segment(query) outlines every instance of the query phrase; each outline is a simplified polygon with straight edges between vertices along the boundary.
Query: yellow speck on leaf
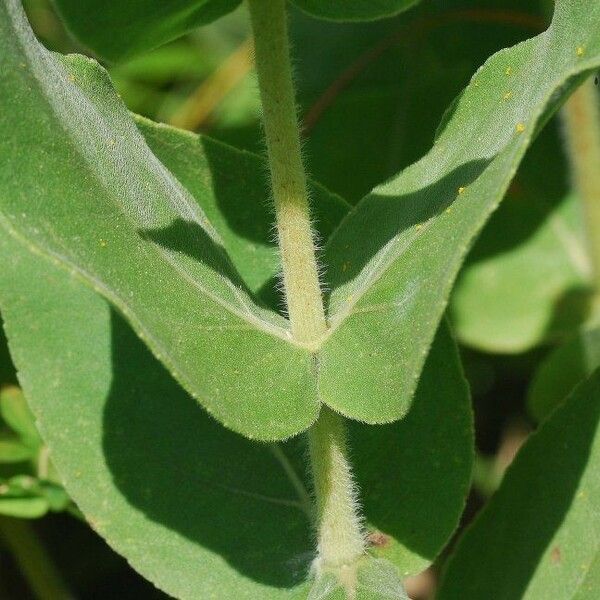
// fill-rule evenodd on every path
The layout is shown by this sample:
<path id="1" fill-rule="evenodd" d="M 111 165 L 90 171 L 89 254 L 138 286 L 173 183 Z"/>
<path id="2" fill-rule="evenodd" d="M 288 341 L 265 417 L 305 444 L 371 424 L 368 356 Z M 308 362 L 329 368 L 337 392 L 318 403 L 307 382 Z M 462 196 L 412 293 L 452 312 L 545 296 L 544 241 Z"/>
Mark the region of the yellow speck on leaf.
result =
<path id="1" fill-rule="evenodd" d="M 350 265 L 350 263 L 348 262 L 344 262 L 342 265 L 342 271 L 345 272 L 348 268 Z"/>
<path id="2" fill-rule="evenodd" d="M 522 133 L 525 131 L 525 127 L 526 128 L 524 123 L 521 122 L 516 125 L 516 129 L 517 133 Z"/>
<path id="3" fill-rule="evenodd" d="M 585 53 L 585 51 L 584 47 L 580 46 L 576 48 L 576 54 L 578 57 L 582 57 Z"/>
<path id="4" fill-rule="evenodd" d="M 75 82 L 75 80 L 76 80 L 74 75 L 72 74 L 71 73 L 68 77 L 68 80 L 71 82 Z"/>
<path id="5" fill-rule="evenodd" d="M 450 206 L 446 209 L 445 213 L 446 212 L 447 213 L 451 213 L 452 209 Z"/>
<path id="6" fill-rule="evenodd" d="M 99 242 L 101 247 L 106 247 L 108 242 L 104 239 L 100 239 L 100 241 Z"/>
<path id="7" fill-rule="evenodd" d="M 509 76 L 512 75 L 512 67 L 508 66 L 505 70 L 505 75 Z"/>
<path id="8" fill-rule="evenodd" d="M 503 95 L 503 100 L 506 101 L 512 98 L 513 93 L 510 90 Z"/>
<path id="9" fill-rule="evenodd" d="M 463 186 L 462 186 L 458 188 L 458 194 L 460 194 L 464 193 L 464 192 L 466 188 Z"/>
<path id="10" fill-rule="evenodd" d="M 420 230 L 423 226 L 423 224 L 421 223 L 417 223 L 419 224 L 416 224 L 415 228 L 416 230 Z"/>

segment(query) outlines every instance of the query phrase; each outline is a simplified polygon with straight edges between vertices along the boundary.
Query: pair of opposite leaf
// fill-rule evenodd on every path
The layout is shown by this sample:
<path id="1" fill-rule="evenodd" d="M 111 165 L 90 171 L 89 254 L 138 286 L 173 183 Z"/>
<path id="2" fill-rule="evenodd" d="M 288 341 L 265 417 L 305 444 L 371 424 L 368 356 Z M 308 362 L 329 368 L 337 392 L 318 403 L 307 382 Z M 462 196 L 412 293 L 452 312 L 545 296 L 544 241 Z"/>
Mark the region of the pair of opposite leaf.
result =
<path id="1" fill-rule="evenodd" d="M 195 597 L 200 589 L 214 578 L 216 573 L 226 570 L 225 561 L 235 566 L 218 582 L 224 594 L 251 597 L 306 597 L 305 586 L 292 587 L 297 578 L 298 556 L 292 551 L 311 547 L 310 540 L 298 541 L 307 531 L 306 522 L 287 518 L 285 527 L 274 516 L 283 505 L 270 504 L 270 513 L 280 530 L 257 536 L 253 518 L 248 519 L 244 530 L 231 518 L 232 531 L 223 531 L 223 524 L 229 522 L 226 514 L 219 520 L 217 530 L 202 516 L 216 509 L 226 511 L 233 498 L 243 499 L 243 506 L 232 506 L 232 515 L 240 510 L 248 511 L 259 499 L 280 490 L 266 479 L 274 464 L 265 462 L 264 478 L 257 478 L 267 488 L 242 496 L 240 479 L 225 479 L 226 467 L 235 466 L 242 455 L 252 462 L 254 453 L 265 453 L 264 446 L 248 445 L 241 454 L 232 453 L 233 460 L 224 459 L 228 447 L 242 442 L 235 436 L 227 436 L 225 446 L 216 450 L 221 466 L 217 478 L 210 471 L 214 466 L 215 441 L 221 437 L 210 435 L 210 421 L 200 419 L 185 397 L 172 386 L 146 355 L 136 355 L 135 347 L 117 318 L 111 319 L 113 340 L 106 326 L 107 310 L 94 294 L 82 294 L 77 280 L 43 271 L 29 255 L 29 249 L 41 252 L 63 266 L 67 261 L 71 270 L 93 285 L 106 297 L 114 301 L 118 292 L 123 303 L 115 302 L 136 326 L 136 321 L 127 307 L 134 305 L 136 293 L 145 293 L 138 287 L 122 289 L 129 275 L 139 276 L 145 285 L 151 285 L 151 276 L 157 272 L 111 272 L 115 256 L 105 252 L 119 241 L 111 228 L 118 230 L 127 226 L 132 213 L 142 220 L 148 216 L 145 209 L 144 199 L 127 187 L 122 167 L 137 166 L 147 158 L 151 167 L 140 171 L 140 178 L 135 183 L 144 191 L 161 190 L 160 184 L 173 193 L 173 205 L 157 205 L 160 222 L 134 232 L 142 237 L 141 248 L 152 257 L 152 244 L 161 246 L 157 255 L 171 265 L 181 267 L 178 271 L 181 275 L 192 275 L 196 293 L 207 293 L 197 285 L 207 281 L 223 295 L 211 295 L 217 302 L 229 293 L 227 300 L 242 310 L 245 322 L 258 316 L 263 324 L 285 328 L 285 322 L 265 309 L 269 298 L 260 292 L 278 268 L 266 251 L 262 259 L 250 258 L 243 245 L 260 251 L 262 244 L 256 242 L 258 234 L 248 235 L 248 230 L 229 218 L 219 218 L 222 196 L 216 195 L 215 202 L 201 202 L 205 215 L 195 213 L 194 205 L 186 201 L 186 194 L 144 147 L 144 143 L 128 125 L 116 100 L 111 94 L 97 68 L 81 59 L 62 59 L 50 57 L 38 48 L 23 19 L 15 18 L 16 4 L 10 1 L 2 14 L 2 41 L 17 41 L 18 52 L 25 50 L 33 76 L 27 72 L 28 64 L 2 49 L 2 55 L 14 59 L 11 65 L 20 69 L 1 71 L 12 84 L 17 83 L 14 98 L 2 98 L 11 101 L 13 112 L 18 105 L 21 114 L 29 114 L 27 102 L 32 96 L 38 110 L 50 101 L 53 110 L 46 110 L 39 121 L 29 124 L 29 131 L 21 132 L 20 145 L 13 137 L 8 139 L 7 148 L 14 151 L 3 175 L 3 182 L 36 168 L 24 181 L 28 194 L 14 188 L 5 190 L 15 194 L 20 202 L 20 214 L 16 210 L 18 202 L 3 204 L 4 223 L 20 242 L 6 240 L 6 252 L 14 271 L 5 275 L 14 285 L 5 291 L 7 324 L 14 356 L 21 370 L 21 377 L 28 387 L 46 437 L 53 440 L 53 447 L 68 486 L 90 520 L 119 551 L 130 559 L 137 569 L 162 588 L 179 597 Z M 528 141 L 533 126 L 543 114 L 549 96 L 572 76 L 585 72 L 598 64 L 598 39 L 594 40 L 593 20 L 598 14 L 591 14 L 580 5 L 561 6 L 553 29 L 542 37 L 494 57 L 478 75 L 464 96 L 465 103 L 448 123 L 439 141 L 446 144 L 448 161 L 435 169 L 431 163 L 446 155 L 439 151 L 433 158 L 425 159 L 412 168 L 410 177 L 400 178 L 379 189 L 346 220 L 357 229 L 356 237 L 344 232 L 343 224 L 334 235 L 325 252 L 331 278 L 340 285 L 331 295 L 330 304 L 332 310 L 343 308 L 353 290 L 364 290 L 371 294 L 370 303 L 364 303 L 349 317 L 356 320 L 381 315 L 392 330 L 382 333 L 392 355 L 381 374 L 393 383 L 399 364 L 399 353 L 392 343 L 394 338 L 403 342 L 402 352 L 409 354 L 410 375 L 418 376 L 422 359 L 435 330 L 449 286 L 472 237 L 503 193 L 502 185 L 508 179 Z M 164 130 L 140 121 L 138 123 L 155 155 L 169 168 L 169 161 L 182 156 L 180 149 L 193 142 L 204 145 L 203 151 L 190 155 L 189 164 L 177 171 L 178 180 L 197 198 L 206 199 L 207 189 L 216 190 L 246 183 L 253 177 L 253 166 L 260 167 L 256 159 L 245 154 L 230 157 L 228 170 L 225 157 L 214 171 L 194 167 L 195 161 L 202 157 L 213 166 L 220 152 L 214 143 L 201 141 L 172 130 Z M 389 484 L 402 478 L 396 473 L 389 473 L 386 481 L 385 469 L 374 469 L 370 462 L 381 445 L 379 437 L 368 439 L 386 431 L 390 436 L 390 448 L 396 448 L 399 441 L 394 428 L 356 428 L 357 436 L 350 441 L 357 452 L 357 476 L 364 491 L 365 513 L 368 521 L 390 533 L 395 528 L 389 523 L 390 515 L 397 515 L 399 509 L 387 510 L 381 504 L 381 492 L 388 493 Z M 470 108 L 475 104 L 488 109 L 487 120 L 497 107 L 495 99 L 507 76 L 506 60 L 510 62 L 510 72 L 519 65 L 523 71 L 519 80 L 510 82 L 520 88 L 529 105 L 523 108 L 511 136 L 485 147 L 486 119 L 477 117 Z M 116 192 L 133 193 L 140 206 L 122 206 L 126 219 L 122 219 L 117 211 L 107 213 L 99 208 L 96 213 L 101 227 L 87 229 L 82 221 L 72 225 L 68 235 L 54 228 L 56 216 L 66 216 L 69 211 L 60 212 L 63 202 L 68 198 L 89 210 L 106 190 L 95 188 L 87 199 L 78 199 L 76 194 L 84 194 L 81 183 L 105 185 L 114 181 L 118 184 L 114 197 L 121 198 Z M 432 511 L 413 508 L 395 526 L 400 530 L 396 536 L 405 545 L 392 544 L 396 564 L 404 574 L 420 570 L 439 550 L 441 537 L 447 538 L 447 530 L 430 538 L 426 525 L 405 531 L 401 528 L 413 524 L 421 511 L 427 520 Z M 473 187 L 483 179 L 482 189 L 469 197 L 464 175 L 452 196 L 456 196 L 456 203 L 439 205 L 438 193 L 447 190 L 445 182 L 422 189 L 416 182 L 419 178 L 434 184 L 471 156 L 450 142 L 465 136 L 480 143 L 477 156 L 490 154 L 489 164 L 481 172 L 476 168 L 471 172 Z M 440 467 L 439 480 L 443 493 L 421 493 L 416 487 L 421 479 L 413 473 L 408 485 L 397 487 L 391 506 L 397 505 L 400 491 L 411 492 L 399 504 L 404 507 L 422 498 L 436 498 L 436 529 L 442 513 L 441 502 L 454 504 L 461 494 L 451 492 L 445 477 L 456 475 L 457 467 L 449 470 L 442 468 L 449 456 L 464 472 L 465 458 L 457 455 L 458 443 L 450 446 L 455 453 L 439 452 L 431 457 L 433 467 Z M 378 239 L 371 247 L 362 238 L 357 260 L 367 257 L 369 265 L 359 268 L 348 259 L 344 236 L 355 240 L 365 233 L 361 226 L 361 215 L 383 229 L 382 236 L 388 244 L 382 252 Z M 346 210 L 343 202 L 321 190 L 316 192 L 322 206 L 319 217 L 333 230 Z M 427 396 L 433 400 L 440 391 L 439 385 L 433 385 L 436 373 L 449 385 L 453 371 L 446 373 L 440 369 L 447 364 L 443 357 L 453 355 L 450 347 L 434 357 L 429 377 L 422 378 L 429 388 Z M 82 148 L 81 139 L 75 130 L 81 123 L 74 107 L 67 106 L 66 113 L 61 114 L 64 105 L 56 100 L 69 101 L 68 94 L 75 95 L 75 108 L 86 109 L 86 126 L 94 125 L 94 133 L 110 134 L 98 140 L 92 134 L 85 139 L 90 146 Z M 163 315 L 174 330 L 173 339 L 187 326 L 195 305 L 187 312 L 182 309 L 175 315 L 169 314 L 169 299 L 158 295 L 153 300 L 162 303 Z M 282 552 L 272 552 L 283 534 L 288 578 L 265 572 L 266 565 L 282 560 Z M 565 33 L 575 29 L 584 41 L 587 54 L 571 60 L 572 39 Z M 103 151 L 105 146 L 113 148 L 125 143 L 123 132 L 131 134 L 128 148 L 118 148 L 118 158 L 127 162 L 115 165 Z M 533 62 L 540 80 L 547 79 L 541 91 L 527 85 L 525 75 Z M 45 163 L 52 154 L 51 150 L 58 152 L 66 150 L 70 169 L 61 169 L 57 160 L 48 169 Z M 101 278 L 91 278 L 85 268 L 95 264 L 113 282 L 122 284 L 111 290 Z M 369 341 L 368 321 L 353 329 L 346 326 L 346 340 L 358 337 Z M 56 213 L 43 218 L 43 208 L 30 199 L 37 192 L 39 199 L 52 199 Z M 401 338 L 402 330 L 411 326 L 410 319 L 416 319 L 423 337 L 414 340 L 409 336 Z M 111 177 L 90 171 L 90 158 L 100 160 L 100 166 L 112 165 Z M 269 540 L 268 553 L 259 557 L 255 547 L 243 546 L 251 539 L 254 545 L 257 538 Z M 77 369 L 67 372 L 58 360 L 58 355 L 85 370 L 85 386 L 79 377 Z M 414 206 L 438 215 L 425 222 L 414 222 Z M 542 49 L 554 51 L 543 71 L 534 59 Z M 181 286 L 173 286 L 166 279 L 159 282 L 163 295 L 181 292 Z M 207 331 L 225 329 L 223 318 L 207 322 Z M 432 452 L 418 452 L 411 464 L 418 470 L 423 460 Z M 46 296 L 36 293 L 36 287 L 45 276 L 49 281 Z M 45 137 L 49 130 L 62 132 L 69 142 L 60 147 L 60 137 Z M 419 435 L 403 452 L 416 447 L 428 428 L 417 428 Z M 200 482 L 209 479 L 208 486 L 197 493 L 191 482 Z M 60 318 L 60 340 L 55 326 L 43 316 Z M 434 421 L 447 424 L 454 414 L 448 404 L 448 414 Z M 251 164 L 242 177 L 238 168 L 244 157 Z M 255 472 L 261 462 L 239 471 L 238 476 Z M 457 224 L 472 217 L 476 220 L 471 227 L 461 229 Z M 209 357 L 207 348 L 200 348 L 193 358 Z M 494 135 L 502 125 L 492 119 L 489 128 Z M 265 301 L 248 305 L 245 300 L 253 295 Z M 453 384 L 440 395 L 446 400 L 457 385 Z M 70 321 L 59 316 L 69 314 L 87 316 Z M 102 497 L 112 499 L 108 505 L 98 501 L 98 490 L 102 490 Z M 152 456 L 148 457 L 147 439 L 154 439 Z M 63 79 L 53 79 L 58 73 L 76 87 L 65 87 Z M 298 511 L 297 501 L 285 505 L 286 510 Z M 451 427 L 451 431 L 461 431 L 466 426 L 462 416 L 460 426 Z M 117 112 L 109 127 L 105 127 L 107 114 L 112 115 Z M 131 257 L 123 248 L 120 255 L 125 263 Z M 441 402 L 431 402 L 427 414 L 428 419 L 434 406 L 440 406 Z M 336 327 L 343 328 L 346 320 L 342 313 Z M 7 109 L 4 113 L 3 131 L 8 129 Z M 82 470 L 92 475 L 93 481 L 81 477 Z M 372 473 L 378 473 L 377 480 L 362 479 Z M 45 147 L 37 153 L 33 139 Z M 414 259 L 420 260 L 413 270 L 407 268 Z M 186 294 L 182 300 L 194 301 L 194 294 Z M 59 169 L 58 178 L 53 178 L 52 167 Z M 337 243 L 337 252 L 346 256 L 336 258 L 336 235 L 340 238 Z M 557 54 L 567 57 L 564 62 L 555 60 Z M 190 457 L 184 469 L 182 459 L 186 454 Z M 178 438 L 178 444 L 168 444 L 174 435 Z M 81 246 L 91 242 L 89 254 Z M 279 418 L 277 405 L 270 415 Z M 372 302 L 388 292 L 383 302 Z M 31 282 L 23 273 L 36 274 Z M 111 371 L 111 344 L 115 371 Z M 516 115 L 503 115 L 510 123 Z M 450 511 L 455 522 L 457 506 Z M 417 414 L 414 409 L 403 424 Z M 405 271 L 409 277 L 405 282 L 400 275 Z M 61 193 L 59 180 L 67 184 Z M 203 275 L 201 283 L 194 278 L 199 273 Z M 410 403 L 410 395 L 405 395 L 403 402 Z M 202 220 L 206 216 L 214 230 Z M 294 365 L 289 365 L 289 373 L 295 373 Z M 235 540 L 235 545 L 227 546 L 230 538 Z M 244 240 L 240 242 L 240 230 L 244 231 Z M 190 221 L 190 213 L 200 222 Z M 172 506 L 181 507 L 175 515 Z M 175 449 L 184 456 L 173 456 Z M 291 540 L 299 542 L 289 549 Z M 247 576 L 257 581 L 250 585 Z M 31 151 L 25 157 L 23 147 Z M 73 169 L 75 178 L 67 177 Z M 156 469 L 164 467 L 159 476 Z M 369 392 L 361 401 L 371 397 Z M 458 202 L 467 198 L 472 202 Z M 366 442 L 360 446 L 361 436 Z M 247 255 L 247 264 L 241 259 Z M 394 232 L 406 235 L 393 236 Z M 365 468 L 360 467 L 363 458 Z"/>
<path id="2" fill-rule="evenodd" d="M 92 525 L 146 577 L 176 597 L 193 598 L 204 590 L 213 594 L 216 579 L 223 597 L 307 597 L 306 576 L 313 551 L 306 505 L 307 492 L 297 493 L 304 468 L 293 441 L 278 449 L 251 443 L 218 427 L 180 390 L 100 298 L 80 285 L 81 273 L 74 268 L 72 277 L 29 252 L 37 249 L 17 234 L 0 240 L 0 250 L 9 267 L 0 274 L 2 307 L 14 361 L 67 487 Z M 467 489 L 472 457 L 472 425 L 467 392 L 453 340 L 442 327 L 409 418 L 386 428 L 351 427 L 351 444 L 358 454 L 355 464 L 367 525 L 380 542 L 371 551 L 396 565 L 387 575 L 414 574 L 429 565 L 456 525 Z M 145 142 L 200 204 L 212 228 L 204 239 L 204 228 L 185 219 L 166 220 L 165 226 L 144 229 L 145 242 L 162 245 L 165 251 L 189 253 L 188 269 L 207 267 L 237 282 L 224 288 L 244 300 L 243 289 L 269 305 L 269 283 L 279 268 L 269 246 L 269 211 L 265 204 L 264 162 L 254 156 L 196 136 L 136 120 Z M 67 145 L 52 148 L 69 165 L 58 173 L 64 192 L 60 198 L 58 182 L 47 170 L 41 179 L 45 198 L 60 212 L 64 196 L 94 210 L 106 191 L 90 176 L 88 203 L 76 200 L 82 188 L 65 175 L 78 172 L 80 156 Z M 313 185 L 321 234 L 326 238 L 349 209 L 342 200 Z M 107 228 L 90 234 L 97 258 L 111 260 L 116 238 Z M 95 73 L 85 60 L 69 58 L 67 81 L 83 86 L 90 83 L 86 76 Z M 39 167 L 53 153 L 31 146 L 25 160 Z M 401 473 L 387 473 L 389 457 L 395 453 L 408 463 Z M 103 132 L 98 110 L 86 112 L 86 126 Z M 6 172 L 17 179 L 26 169 L 11 172 L 24 158 L 16 152 Z M 100 183 L 124 185 L 123 173 L 116 169 Z M 422 510 L 425 499 L 435 499 L 436 523 L 428 524 L 430 510 Z M 70 123 L 69 135 L 82 123 L 73 109 L 62 123 Z M 163 280 L 156 302 L 178 290 Z M 381 575 L 361 574 L 359 585 L 371 587 Z M 445 381 L 443 402 L 438 401 L 434 373 Z M 178 183 L 168 180 L 177 202 L 186 200 Z M 81 220 L 73 237 L 81 239 L 91 232 Z M 137 130 L 131 130 L 131 161 L 136 158 Z M 119 229 L 123 224 L 98 210 L 106 222 Z M 424 464 L 433 477 L 425 481 L 418 475 Z M 119 146 L 117 135 L 106 139 L 109 149 Z M 423 425 L 432 417 L 441 424 L 433 430 Z M 282 474 L 298 472 L 293 487 Z M 77 108 L 89 108 L 84 98 L 76 96 Z M 66 102 L 52 106 L 58 112 L 71 109 Z M 96 159 L 108 162 L 91 140 Z M 121 254 L 130 262 L 133 254 L 129 247 Z M 146 152 L 152 167 L 161 168 Z M 87 281 L 99 290 L 100 280 Z M 53 74 L 51 63 L 41 72 Z M 27 29 L 22 19 L 15 28 Z M 265 505 L 271 518 L 264 522 Z M 30 177 L 27 190 L 36 189 Z M 52 256 L 59 265 L 64 256 Z M 190 320 L 181 311 L 178 320 Z M 50 127 L 57 115 L 49 114 Z M 180 327 L 174 318 L 168 325 Z"/>
<path id="3" fill-rule="evenodd" d="M 250 278 L 250 258 L 209 218 L 186 189 L 151 151 L 112 88 L 106 73 L 95 62 L 77 56 L 61 57 L 49 53 L 35 40 L 14 0 L 6 0 L 2 16 L 5 100 L 6 185 L 1 216 L 3 226 L 26 244 L 76 273 L 120 309 L 142 338 L 185 388 L 225 425 L 251 438 L 281 439 L 302 431 L 315 420 L 322 402 L 350 418 L 370 423 L 390 422 L 406 415 L 428 350 L 445 307 L 453 280 L 475 236 L 504 194 L 518 164 L 541 123 L 587 72 L 597 66 L 600 41 L 581 3 L 559 2 L 552 25 L 541 35 L 491 57 L 472 80 L 447 119 L 430 153 L 367 196 L 345 216 L 342 201 L 329 197 L 320 212 L 332 211 L 333 230 L 321 255 L 331 292 L 326 299 L 330 329 L 319 349 L 301 347 L 291 340 L 286 320 L 256 298 L 256 281 Z M 7 119 L 18 110 L 29 118 L 18 127 L 8 127 Z M 54 164 L 51 156 L 73 155 L 74 165 Z M 577 24 L 577 40 L 564 34 Z M 509 86 L 515 102 L 503 101 Z M 27 162 L 22 160 L 23 147 L 30 149 Z"/>

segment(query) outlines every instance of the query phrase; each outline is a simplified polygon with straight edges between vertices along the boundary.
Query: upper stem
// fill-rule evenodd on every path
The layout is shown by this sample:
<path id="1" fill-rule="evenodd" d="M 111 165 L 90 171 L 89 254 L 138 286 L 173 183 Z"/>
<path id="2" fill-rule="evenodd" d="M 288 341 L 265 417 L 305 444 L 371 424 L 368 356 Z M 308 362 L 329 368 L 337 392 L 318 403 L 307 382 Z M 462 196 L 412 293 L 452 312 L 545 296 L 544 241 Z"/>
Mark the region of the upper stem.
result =
<path id="1" fill-rule="evenodd" d="M 250 13 L 255 39 L 255 56 L 258 78 L 276 214 L 278 240 L 282 261 L 285 296 L 293 337 L 300 342 L 315 345 L 326 331 L 326 322 L 318 274 L 318 269 L 311 227 L 306 179 L 301 157 L 301 147 L 294 95 L 285 9 L 285 0 L 249 0 Z"/>
<path id="2" fill-rule="evenodd" d="M 594 77 L 586 80 L 572 95 L 562 108 L 566 144 L 574 186 L 582 203 L 590 257 L 596 291 L 600 293 L 600 98 L 594 84 Z"/>

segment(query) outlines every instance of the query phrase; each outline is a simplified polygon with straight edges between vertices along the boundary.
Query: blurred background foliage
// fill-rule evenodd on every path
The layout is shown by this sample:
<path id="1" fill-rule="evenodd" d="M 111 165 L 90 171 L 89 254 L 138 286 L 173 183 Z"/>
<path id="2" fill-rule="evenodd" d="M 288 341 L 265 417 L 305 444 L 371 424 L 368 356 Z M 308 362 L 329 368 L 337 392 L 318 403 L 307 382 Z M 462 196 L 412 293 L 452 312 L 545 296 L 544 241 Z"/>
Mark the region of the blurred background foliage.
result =
<path id="1" fill-rule="evenodd" d="M 461 274 L 450 313 L 461 344 L 464 363 L 474 399 L 479 456 L 472 495 L 463 521 L 468 522 L 500 481 L 503 471 L 535 423 L 527 408 L 528 395 L 538 419 L 557 401 L 543 394 L 552 385 L 537 371 L 564 361 L 563 354 L 582 374 L 589 371 L 584 355 L 595 365 L 600 358 L 596 337 L 576 332 L 593 311 L 587 290 L 589 274 L 579 214 L 570 186 L 556 118 L 536 142 L 515 179 L 504 204 L 488 224 Z M 354 203 L 378 183 L 417 160 L 430 147 L 444 112 L 488 55 L 542 31 L 549 20 L 553 3 L 515 0 L 428 0 L 412 11 L 390 19 L 364 24 L 340 24 L 314 20 L 290 6 L 299 114 L 303 124 L 305 161 L 312 177 Z M 28 584 L 28 569 L 40 569 L 51 589 L 67 589 L 76 598 L 160 598 L 165 597 L 136 574 L 91 531 L 66 496 L 19 391 L 4 337 L 0 334 L 0 599 L 53 598 Z M 244 6 L 231 14 L 172 43 L 118 65 L 106 65 L 121 96 L 131 110 L 153 119 L 209 135 L 238 147 L 263 152 L 258 95 L 252 68 L 252 44 Z M 59 52 L 87 52 L 70 38 L 47 0 L 25 0 L 26 9 L 37 34 L 48 47 Z M 408 585 L 413 598 L 429 598 L 434 588 L 437 566 Z M 17 536 L 30 551 L 23 553 L 11 542 Z M 570 335 L 569 349 L 552 350 Z M 568 391 L 570 383 L 563 379 L 557 385 Z"/>

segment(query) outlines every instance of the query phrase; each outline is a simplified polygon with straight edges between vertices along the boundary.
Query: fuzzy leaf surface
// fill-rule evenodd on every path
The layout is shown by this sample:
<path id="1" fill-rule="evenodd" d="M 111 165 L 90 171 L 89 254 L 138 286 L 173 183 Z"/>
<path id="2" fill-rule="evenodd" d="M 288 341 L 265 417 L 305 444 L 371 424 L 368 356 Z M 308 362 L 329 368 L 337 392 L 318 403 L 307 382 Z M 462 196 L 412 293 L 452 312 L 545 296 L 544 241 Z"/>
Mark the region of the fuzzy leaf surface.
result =
<path id="1" fill-rule="evenodd" d="M 69 30 L 74 34 L 83 45 L 91 49 L 99 56 L 111 61 L 117 61 L 160 45 L 183 35 L 194 28 L 211 22 L 231 11 L 239 4 L 241 0 L 171 0 L 167 2 L 159 0 L 127 0 L 107 3 L 100 0 L 55 0 L 56 5 Z"/>
<path id="2" fill-rule="evenodd" d="M 0 301 L 13 359 L 44 439 L 67 490 L 94 528 L 143 575 L 174 597 L 193 599 L 210 595 L 216 588 L 223 597 L 256 598 L 306 598 L 310 584 L 306 580 L 313 556 L 312 526 L 308 513 L 310 483 L 304 460 L 307 450 L 301 437 L 278 445 L 253 443 L 223 428 L 202 411 L 176 383 L 108 303 L 74 277 L 33 254 L 8 235 L 0 238 L 0 259 L 10 267 L 0 272 Z M 468 391 L 460 366 L 456 345 L 445 327 L 441 328 L 430 354 L 412 409 L 403 421 L 375 428 L 352 422 L 349 439 L 373 556 L 391 563 L 401 578 L 421 571 L 432 562 L 457 526 L 469 488 L 473 456 L 473 430 Z"/>
<path id="3" fill-rule="evenodd" d="M 600 5 L 565 0 L 557 2 L 552 26 L 542 34 L 492 56 L 477 73 L 444 120 L 444 126 L 431 151 L 424 158 L 366 196 L 344 220 L 326 245 L 325 260 L 331 292 L 328 309 L 331 331 L 319 354 L 320 396 L 325 403 L 349 417 L 376 424 L 400 418 L 406 413 L 431 341 L 447 302 L 456 274 L 478 232 L 502 198 L 524 154 L 540 126 L 581 78 L 600 64 Z"/>
<path id="4" fill-rule="evenodd" d="M 508 470 L 499 489 L 461 540 L 449 563 L 437 597 L 441 600 L 475 600 L 491 598 L 498 600 L 540 600 L 548 598 L 555 600 L 591 600 L 597 597 L 600 578 L 600 513 L 598 506 L 600 491 L 600 375 L 597 371 L 591 378 L 576 388 L 573 393 L 527 441 Z"/>
<path id="5" fill-rule="evenodd" d="M 114 92 L 105 72 L 94 61 L 78 56 L 61 57 L 48 52 L 34 37 L 16 0 L 8 0 L 0 5 L 0 106 L 0 151 L 4 159 L 0 166 L 0 226 L 104 295 L 123 313 L 159 359 L 202 405 L 225 425 L 250 437 L 273 439 L 288 437 L 310 426 L 320 410 L 312 354 L 291 343 L 287 321 L 271 309 L 260 307 L 224 248 L 225 243 L 196 200 L 151 152 L 130 116 Z M 211 194 L 210 172 L 205 173 L 203 194 Z M 261 180 L 258 171 L 252 181 Z"/>
<path id="6" fill-rule="evenodd" d="M 277 291 L 279 281 L 280 265 L 273 228 L 273 210 L 268 200 L 270 196 L 266 178 L 267 166 L 264 159 L 252 153 L 239 150 L 209 138 L 155 123 L 135 116 L 138 128 L 155 156 L 169 169 L 200 204 L 207 218 L 220 235 L 224 247 L 248 289 L 258 300 L 275 309 L 282 309 L 282 297 Z M 342 198 L 311 181 L 310 195 L 314 205 L 313 217 L 319 239 L 327 239 L 349 210 L 349 206 Z M 165 243 L 169 243 L 168 237 L 162 234 Z"/>

